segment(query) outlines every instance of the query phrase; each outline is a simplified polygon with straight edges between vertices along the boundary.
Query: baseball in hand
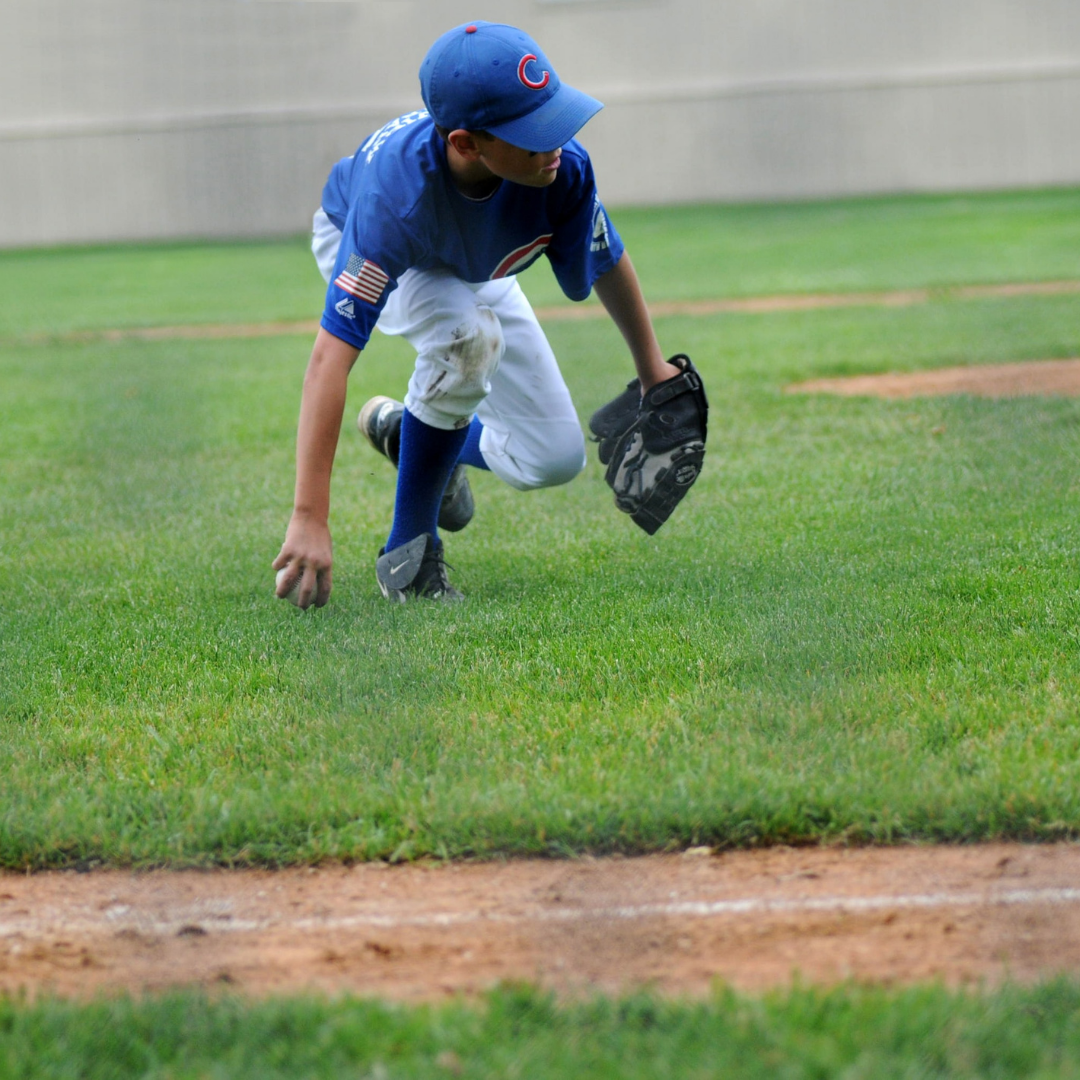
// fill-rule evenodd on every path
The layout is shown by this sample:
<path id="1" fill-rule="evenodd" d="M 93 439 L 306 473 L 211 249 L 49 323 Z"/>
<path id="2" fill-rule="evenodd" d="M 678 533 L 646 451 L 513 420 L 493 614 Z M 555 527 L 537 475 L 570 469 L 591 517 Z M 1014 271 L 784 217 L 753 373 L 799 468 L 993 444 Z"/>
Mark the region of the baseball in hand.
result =
<path id="1" fill-rule="evenodd" d="M 290 591 L 281 598 L 287 600 L 295 606 L 299 606 L 299 592 L 303 574 L 299 573 Z M 280 589 L 283 581 L 287 578 L 289 571 L 287 567 L 278 571 L 276 577 L 276 591 Z"/>

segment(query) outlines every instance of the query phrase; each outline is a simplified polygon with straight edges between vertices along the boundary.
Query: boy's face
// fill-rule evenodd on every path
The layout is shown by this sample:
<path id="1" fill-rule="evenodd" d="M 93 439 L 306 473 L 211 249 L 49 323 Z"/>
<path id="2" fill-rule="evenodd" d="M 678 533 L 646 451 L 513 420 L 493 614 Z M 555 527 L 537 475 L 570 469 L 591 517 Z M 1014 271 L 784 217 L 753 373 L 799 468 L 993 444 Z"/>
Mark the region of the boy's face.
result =
<path id="1" fill-rule="evenodd" d="M 495 136 L 487 138 L 475 136 L 477 159 L 495 176 L 511 182 L 538 188 L 549 186 L 556 179 L 561 158 L 561 148 L 543 152 L 531 152 L 513 145 Z"/>

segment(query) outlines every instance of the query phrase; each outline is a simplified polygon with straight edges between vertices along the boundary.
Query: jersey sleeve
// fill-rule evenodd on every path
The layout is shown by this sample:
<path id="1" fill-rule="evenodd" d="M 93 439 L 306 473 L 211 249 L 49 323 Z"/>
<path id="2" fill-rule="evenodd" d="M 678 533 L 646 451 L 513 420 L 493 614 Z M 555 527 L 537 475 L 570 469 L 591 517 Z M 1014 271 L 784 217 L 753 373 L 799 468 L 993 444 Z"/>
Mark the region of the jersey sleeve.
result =
<path id="1" fill-rule="evenodd" d="M 583 151 L 581 167 L 572 179 L 562 213 L 556 223 L 552 240 L 546 252 L 562 290 L 572 300 L 579 301 L 587 298 L 596 279 L 614 267 L 623 254 L 624 246 L 598 196 L 591 161 Z"/>
<path id="2" fill-rule="evenodd" d="M 390 294 L 396 288 L 398 278 L 413 262 L 416 243 L 405 222 L 376 195 L 368 195 L 351 208 L 346 219 L 336 263 L 327 291 L 321 325 L 328 332 L 359 349 L 366 345 Z"/>

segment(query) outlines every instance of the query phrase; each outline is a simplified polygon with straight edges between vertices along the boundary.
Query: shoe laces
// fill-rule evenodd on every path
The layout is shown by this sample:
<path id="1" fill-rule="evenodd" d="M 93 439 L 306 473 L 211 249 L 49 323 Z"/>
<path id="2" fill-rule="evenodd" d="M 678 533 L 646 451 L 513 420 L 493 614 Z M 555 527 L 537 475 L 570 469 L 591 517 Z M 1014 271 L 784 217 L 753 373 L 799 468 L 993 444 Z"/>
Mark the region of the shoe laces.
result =
<path id="1" fill-rule="evenodd" d="M 423 564 L 429 566 L 434 563 L 434 575 L 439 585 L 449 589 L 450 585 L 447 574 L 447 569 L 454 570 L 453 566 L 445 560 L 444 547 L 440 544 L 426 552 L 423 559 Z"/>

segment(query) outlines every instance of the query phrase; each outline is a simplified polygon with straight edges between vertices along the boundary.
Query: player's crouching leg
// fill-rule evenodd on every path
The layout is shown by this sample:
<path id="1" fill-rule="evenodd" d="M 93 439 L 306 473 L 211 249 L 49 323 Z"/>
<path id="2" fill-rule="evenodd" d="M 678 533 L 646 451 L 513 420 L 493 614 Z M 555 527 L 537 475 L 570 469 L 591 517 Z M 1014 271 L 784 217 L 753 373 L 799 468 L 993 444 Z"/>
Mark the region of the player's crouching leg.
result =
<path id="1" fill-rule="evenodd" d="M 491 391 L 491 381 L 497 370 L 506 349 L 501 325 L 496 315 L 488 306 L 476 305 L 452 322 L 441 323 L 427 337 L 418 355 L 405 400 L 408 411 L 428 425 L 445 430 L 459 429 L 468 426 L 478 406 Z"/>
<path id="2" fill-rule="evenodd" d="M 570 483 L 586 466 L 586 446 L 579 422 L 567 395 L 566 404 L 549 408 L 548 414 L 525 418 L 515 418 L 512 427 L 505 414 L 494 415 L 483 406 L 478 414 L 485 424 L 480 441 L 480 449 L 490 470 L 510 486 L 522 491 L 555 486 Z"/>
<path id="3" fill-rule="evenodd" d="M 472 517 L 472 495 L 464 478 L 465 464 L 458 464 L 477 405 L 486 397 L 505 348 L 501 325 L 490 307 L 473 304 L 456 309 L 444 300 L 419 337 L 421 346 L 400 419 L 398 457 L 399 476 L 392 531 L 376 562 L 376 579 L 385 598 L 401 602 L 414 597 L 438 600 L 460 600 L 463 595 L 448 582 L 442 544 L 435 526 L 461 528 Z M 398 404 L 390 399 L 373 399 L 363 408 L 358 422 L 362 432 L 376 449 L 393 459 L 390 424 L 398 411 Z M 447 491 L 457 483 L 459 488 L 450 501 L 456 505 L 467 494 L 468 510 L 449 527 L 446 520 Z"/>

